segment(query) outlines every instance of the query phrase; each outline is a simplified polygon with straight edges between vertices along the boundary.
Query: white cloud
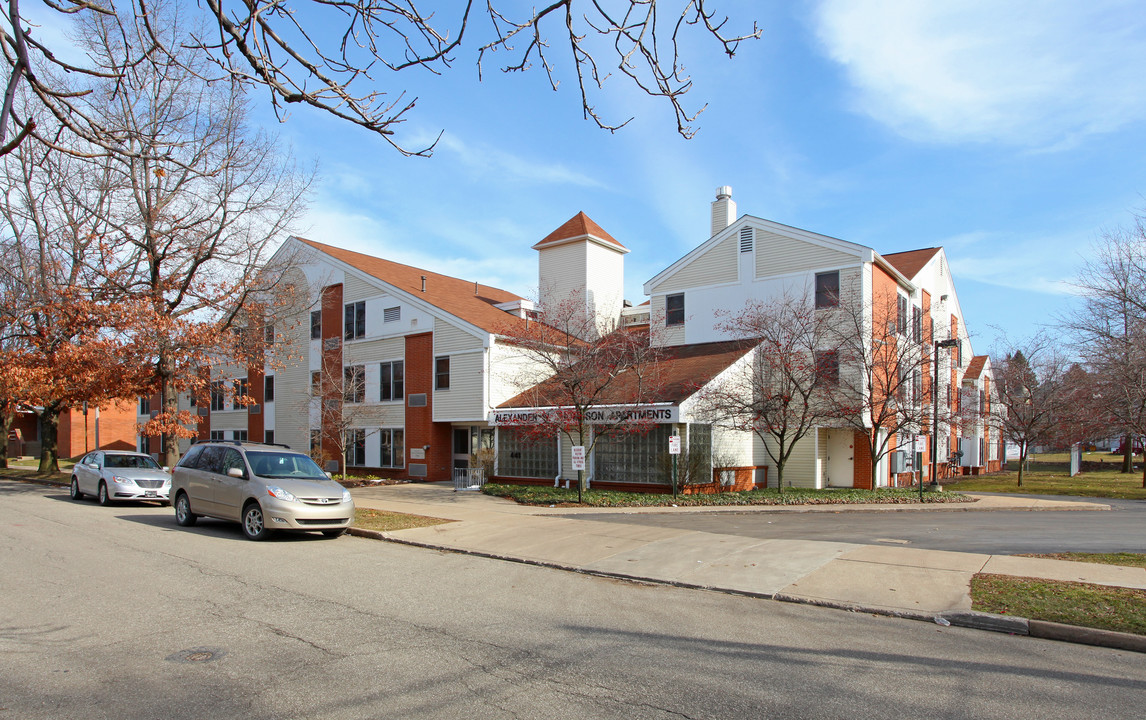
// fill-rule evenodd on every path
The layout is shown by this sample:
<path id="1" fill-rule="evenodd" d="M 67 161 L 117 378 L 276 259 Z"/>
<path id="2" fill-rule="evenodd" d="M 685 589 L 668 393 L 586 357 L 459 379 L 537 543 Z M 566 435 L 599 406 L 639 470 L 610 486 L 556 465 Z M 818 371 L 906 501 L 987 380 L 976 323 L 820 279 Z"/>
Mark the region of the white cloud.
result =
<path id="1" fill-rule="evenodd" d="M 815 14 L 815 31 L 826 53 L 844 67 L 854 90 L 856 109 L 912 139 L 946 142 L 987 141 L 1042 148 L 1067 145 L 1088 134 L 1110 131 L 1146 117 L 1146 14 L 1137 0 L 1050 0 L 1038 3 L 1017 0 L 821 0 Z"/>
<path id="2" fill-rule="evenodd" d="M 1059 237 L 1015 237 L 1006 233 L 972 232 L 945 239 L 937 243 L 946 249 L 952 276 L 957 280 L 970 280 L 1006 288 L 1056 295 L 1069 295 L 1074 292 L 1070 282 L 1077 271 L 1080 255 L 1078 251 L 1082 244 L 1077 235 L 1066 235 Z"/>
<path id="3" fill-rule="evenodd" d="M 446 133 L 438 140 L 434 151 L 435 155 L 453 154 L 466 168 L 484 175 L 496 177 L 501 182 L 509 181 L 514 183 L 571 185 L 594 188 L 604 188 L 604 183 L 555 161 L 529 159 L 483 144 L 470 144 L 453 135 Z M 419 135 L 409 141 L 412 147 L 428 147 L 437 136 Z"/>

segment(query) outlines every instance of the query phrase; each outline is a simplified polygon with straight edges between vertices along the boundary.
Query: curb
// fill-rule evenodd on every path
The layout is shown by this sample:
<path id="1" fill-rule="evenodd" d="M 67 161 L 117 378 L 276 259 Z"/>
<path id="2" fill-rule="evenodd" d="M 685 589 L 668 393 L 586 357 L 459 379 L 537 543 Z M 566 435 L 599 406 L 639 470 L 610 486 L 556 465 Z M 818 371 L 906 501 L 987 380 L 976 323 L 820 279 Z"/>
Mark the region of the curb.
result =
<path id="1" fill-rule="evenodd" d="M 947 611 L 935 613 L 871 606 L 779 593 L 761 593 L 715 586 L 664 580 L 629 574 L 589 570 L 577 567 L 511 556 L 448 547 L 393 537 L 384 532 L 350 527 L 348 533 L 355 536 L 419 548 L 523 564 L 585 575 L 656 585 L 719 592 L 725 594 L 821 607 L 851 612 L 934 623 L 943 626 L 951 626 L 1138 652 L 1146 654 L 1146 636 L 973 611 Z"/>

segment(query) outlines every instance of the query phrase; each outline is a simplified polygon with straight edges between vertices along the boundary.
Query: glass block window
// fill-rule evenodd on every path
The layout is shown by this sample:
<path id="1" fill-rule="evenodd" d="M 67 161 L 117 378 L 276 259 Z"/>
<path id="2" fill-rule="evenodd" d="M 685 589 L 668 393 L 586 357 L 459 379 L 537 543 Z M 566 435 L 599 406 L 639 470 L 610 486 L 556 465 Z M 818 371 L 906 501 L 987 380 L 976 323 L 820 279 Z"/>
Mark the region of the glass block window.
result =
<path id="1" fill-rule="evenodd" d="M 664 467 L 671 467 L 669 456 L 669 437 L 672 433 L 672 425 L 660 424 L 643 434 L 631 433 L 613 437 L 603 436 L 596 440 L 594 454 L 595 480 L 603 482 L 645 483 L 667 484 L 671 482 L 671 476 L 665 474 Z"/>
<path id="2" fill-rule="evenodd" d="M 558 469 L 557 446 L 555 438 L 547 438 L 538 442 L 529 442 L 522 430 L 515 428 L 500 428 L 497 433 L 498 453 L 498 474 L 510 477 L 539 478 L 551 479 L 557 476 Z"/>

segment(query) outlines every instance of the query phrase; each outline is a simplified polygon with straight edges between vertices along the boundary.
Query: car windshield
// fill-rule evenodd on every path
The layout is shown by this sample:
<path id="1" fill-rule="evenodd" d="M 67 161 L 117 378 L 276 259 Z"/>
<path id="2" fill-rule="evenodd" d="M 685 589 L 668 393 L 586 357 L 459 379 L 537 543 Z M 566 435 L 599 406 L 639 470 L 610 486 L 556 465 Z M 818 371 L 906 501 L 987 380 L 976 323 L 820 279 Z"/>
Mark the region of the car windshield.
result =
<path id="1" fill-rule="evenodd" d="M 106 454 L 104 467 L 115 468 L 160 469 L 159 465 L 150 456 L 140 455 L 132 455 Z"/>
<path id="2" fill-rule="evenodd" d="M 259 451 L 248 451 L 247 456 L 248 461 L 255 475 L 266 478 L 284 478 L 288 477 L 306 479 L 327 479 L 326 475 L 314 462 L 310 457 L 296 453 Z"/>

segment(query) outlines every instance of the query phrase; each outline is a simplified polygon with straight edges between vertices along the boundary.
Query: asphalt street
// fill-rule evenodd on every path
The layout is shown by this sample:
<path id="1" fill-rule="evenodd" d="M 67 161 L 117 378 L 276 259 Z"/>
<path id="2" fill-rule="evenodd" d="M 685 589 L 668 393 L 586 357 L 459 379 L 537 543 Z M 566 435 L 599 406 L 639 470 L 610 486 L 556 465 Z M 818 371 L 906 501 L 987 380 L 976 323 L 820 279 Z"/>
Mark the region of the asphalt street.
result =
<path id="1" fill-rule="evenodd" d="M 177 528 L 170 509 L 140 504 L 107 508 L 71 501 L 58 489 L 0 481 L 0 719 L 5 718 L 495 718 L 1123 718 L 1140 716 L 1146 692 L 1142 655 L 665 586 L 650 586 L 351 537 L 283 536 L 264 543 L 247 542 L 236 525 L 206 521 L 192 529 Z"/>
<path id="2" fill-rule="evenodd" d="M 926 549 L 1003 555 L 1028 553 L 1087 552 L 1146 552 L 1146 500 L 1097 500 L 1111 505 L 1111 512 L 1038 512 L 1016 511 L 971 512 L 951 511 L 915 512 L 857 512 L 813 513 L 771 512 L 663 514 L 614 513 L 577 516 L 581 519 L 701 531 L 764 539 L 802 539 L 851 543 L 896 545 Z M 1062 496 L 1047 496 L 1048 499 L 1068 500 Z M 1092 498 L 1076 498 L 1093 502 Z"/>

